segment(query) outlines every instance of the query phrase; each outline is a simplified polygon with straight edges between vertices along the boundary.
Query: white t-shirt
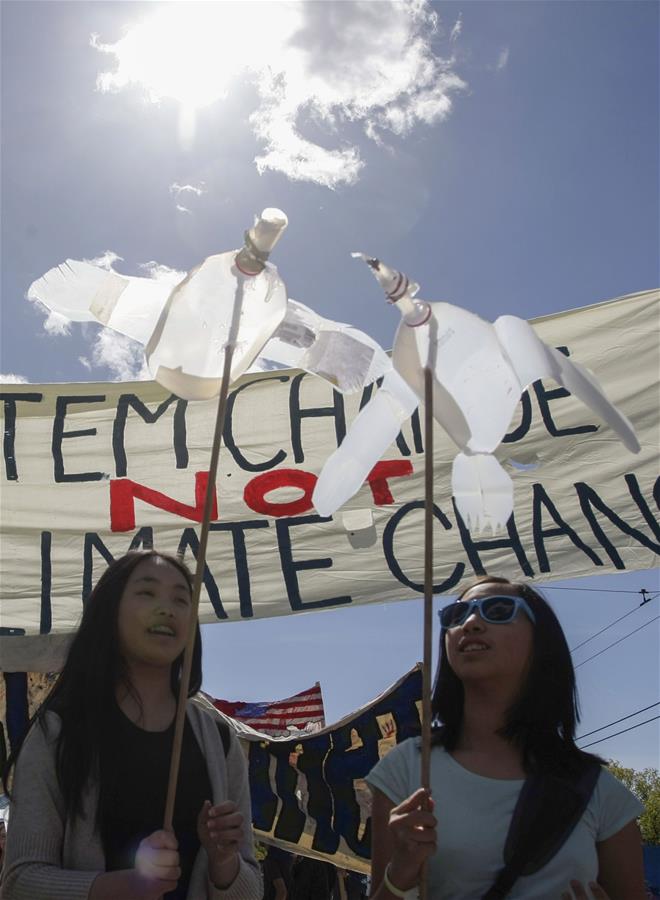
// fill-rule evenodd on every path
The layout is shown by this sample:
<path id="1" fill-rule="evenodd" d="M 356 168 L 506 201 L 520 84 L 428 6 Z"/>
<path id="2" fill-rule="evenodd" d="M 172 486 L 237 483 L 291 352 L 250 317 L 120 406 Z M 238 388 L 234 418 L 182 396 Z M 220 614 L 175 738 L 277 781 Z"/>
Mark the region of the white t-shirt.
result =
<path id="1" fill-rule="evenodd" d="M 441 747 L 433 747 L 431 755 L 431 783 L 438 826 L 438 848 L 429 865 L 430 892 L 433 900 L 479 900 L 492 884 L 504 864 L 503 850 L 512 816 L 523 781 L 487 778 L 468 771 Z M 643 805 L 607 769 L 603 768 L 587 808 L 574 830 L 552 860 L 535 874 L 519 878 L 508 897 L 512 900 L 557 900 L 573 878 L 585 883 L 597 879 L 598 869 L 596 843 L 606 840 L 643 812 Z M 411 738 L 394 747 L 372 770 L 365 780 L 397 805 L 416 790 L 421 784 L 419 738 Z M 416 891 L 410 891 L 410 897 L 416 896 Z"/>

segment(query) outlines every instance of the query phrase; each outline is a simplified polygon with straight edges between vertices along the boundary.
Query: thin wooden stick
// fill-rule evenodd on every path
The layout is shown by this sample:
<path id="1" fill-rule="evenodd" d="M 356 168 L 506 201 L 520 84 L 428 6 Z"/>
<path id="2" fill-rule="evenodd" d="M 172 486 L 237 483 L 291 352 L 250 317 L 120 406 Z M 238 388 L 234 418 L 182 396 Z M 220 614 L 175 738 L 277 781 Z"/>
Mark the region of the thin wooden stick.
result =
<path id="1" fill-rule="evenodd" d="M 201 590 L 206 562 L 206 555 L 211 515 L 215 493 L 217 469 L 225 419 L 228 391 L 231 378 L 231 367 L 242 305 L 244 276 L 239 277 L 228 341 L 225 347 L 225 352 L 221 388 L 219 395 L 211 455 L 192 593 L 190 628 L 184 654 L 178 697 L 163 827 L 168 831 L 173 831 L 173 817 L 180 764 L 186 708 L 188 696 Z"/>
<path id="2" fill-rule="evenodd" d="M 422 671 L 422 728 L 421 751 L 421 786 L 430 791 L 431 722 L 432 654 L 433 568 L 433 372 L 428 364 L 424 370 L 424 401 L 425 407 L 424 428 L 425 482 L 424 558 L 423 666 Z M 426 862 L 421 872 L 419 890 L 421 900 L 425 900 L 429 897 L 428 874 L 428 866 Z"/>
<path id="3" fill-rule="evenodd" d="M 225 350 L 222 379 L 219 394 L 212 448 L 192 593 L 190 628 L 184 653 L 177 705 L 164 818 L 164 829 L 172 832 L 174 810 L 181 755 L 185 718 L 198 618 L 199 602 L 204 573 L 211 514 L 216 488 L 217 469 L 224 426 L 234 351 L 238 336 L 243 303 L 245 279 L 258 275 L 264 268 L 265 261 L 287 225 L 287 217 L 280 209 L 269 208 L 264 210 L 252 228 L 246 231 L 244 246 L 235 257 L 235 265 L 238 271 L 236 292 Z"/>

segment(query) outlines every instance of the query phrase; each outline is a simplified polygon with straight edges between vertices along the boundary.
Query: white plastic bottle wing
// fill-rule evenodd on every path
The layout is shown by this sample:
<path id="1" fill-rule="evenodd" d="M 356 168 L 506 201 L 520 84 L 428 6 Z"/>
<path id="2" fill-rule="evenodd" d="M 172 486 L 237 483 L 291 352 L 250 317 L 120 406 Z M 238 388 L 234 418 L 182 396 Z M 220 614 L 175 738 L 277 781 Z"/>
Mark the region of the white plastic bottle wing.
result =
<path id="1" fill-rule="evenodd" d="M 257 362 L 258 368 L 267 368 L 269 363 L 302 369 L 323 378 L 343 393 L 349 393 L 359 390 L 392 370 L 392 361 L 376 341 L 363 332 L 348 325 L 324 318 L 303 304 L 289 298 L 286 316 L 262 351 L 262 360 Z"/>
<path id="2" fill-rule="evenodd" d="M 70 259 L 50 270 L 32 284 L 28 290 L 28 298 L 39 301 L 52 310 L 73 321 L 95 321 L 145 344 L 153 331 L 159 316 L 173 288 L 174 283 L 122 275 L 87 262 Z"/>
<path id="3" fill-rule="evenodd" d="M 340 446 L 327 460 L 319 476 L 312 498 L 315 507 L 321 516 L 330 516 L 354 495 L 364 483 L 369 473 L 395 439 L 405 421 L 411 416 L 418 404 L 418 398 L 394 370 L 385 376 L 381 386 L 353 422 Z"/>
<path id="4" fill-rule="evenodd" d="M 554 348 L 550 348 L 551 352 L 555 357 L 560 373 L 556 380 L 571 393 L 578 397 L 618 434 L 627 449 L 633 453 L 638 453 L 641 448 L 633 427 L 629 419 L 624 415 L 610 402 L 596 378 L 578 363 L 572 361 Z"/>
<path id="5" fill-rule="evenodd" d="M 579 399 L 613 429 L 630 452 L 639 453 L 640 447 L 633 427 L 630 422 L 607 397 L 597 379 L 581 365 L 542 341 L 528 322 L 513 316 L 502 316 L 494 323 L 494 327 L 507 354 L 518 374 L 523 390 L 535 381 L 545 377 L 550 377 Z"/>

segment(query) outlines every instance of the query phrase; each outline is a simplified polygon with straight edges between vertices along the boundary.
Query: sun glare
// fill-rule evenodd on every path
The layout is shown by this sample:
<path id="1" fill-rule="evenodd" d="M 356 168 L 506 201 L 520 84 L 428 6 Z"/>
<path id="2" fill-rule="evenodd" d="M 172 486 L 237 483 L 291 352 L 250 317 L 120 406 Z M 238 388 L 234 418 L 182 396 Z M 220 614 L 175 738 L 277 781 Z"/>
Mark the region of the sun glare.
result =
<path id="1" fill-rule="evenodd" d="M 107 92 L 136 91 L 154 103 L 167 99 L 178 107 L 179 141 L 185 149 L 192 145 L 202 108 L 214 106 L 208 117 L 223 113 L 221 101 L 230 94 L 245 101 L 245 118 L 264 151 L 253 158 L 258 171 L 280 171 L 293 180 L 310 181 L 330 187 L 354 183 L 364 164 L 356 143 L 337 145 L 339 132 L 345 123 L 361 124 L 367 137 L 379 143 L 382 131 L 405 137 L 419 124 L 431 125 L 446 118 L 452 107 L 451 95 L 467 86 L 450 68 L 451 61 L 436 56 L 432 44 L 436 15 L 423 0 L 390 0 L 380 3 L 328 4 L 298 0 L 193 0 L 146 4 L 148 12 L 126 24 L 119 41 L 104 44 L 97 34 L 91 44 L 111 60 L 97 79 L 97 88 Z M 326 129 L 320 143 L 308 139 L 304 132 L 307 123 Z"/>
<path id="2" fill-rule="evenodd" d="M 152 101 L 170 97 L 178 101 L 189 118 L 196 111 L 226 96 L 233 80 L 243 72 L 261 70 L 281 55 L 288 37 L 295 30 L 296 4 L 260 2 L 239 2 L 181 3 L 167 4 L 156 13 L 140 23 L 128 28 L 124 36 L 115 44 L 102 44 L 95 38 L 97 49 L 116 55 L 117 65 L 114 72 L 106 72 L 98 78 L 101 89 L 119 89 L 132 83 L 141 85 Z"/>

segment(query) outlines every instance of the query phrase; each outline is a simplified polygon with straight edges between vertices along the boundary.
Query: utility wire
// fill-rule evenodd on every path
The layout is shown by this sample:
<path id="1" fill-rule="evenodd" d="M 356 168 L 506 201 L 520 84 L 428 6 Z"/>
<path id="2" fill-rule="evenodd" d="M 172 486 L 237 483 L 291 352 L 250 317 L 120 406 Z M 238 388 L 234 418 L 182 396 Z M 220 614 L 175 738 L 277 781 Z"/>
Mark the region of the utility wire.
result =
<path id="1" fill-rule="evenodd" d="M 649 593 L 643 589 L 639 591 L 619 589 L 585 588 L 573 587 L 568 587 L 548 585 L 544 584 L 542 588 L 544 592 L 548 590 L 556 590 L 589 592 L 606 593 L 636 594 L 639 593 Z"/>
<path id="2" fill-rule="evenodd" d="M 572 653 L 604 632 L 616 624 L 635 612 L 651 600 L 655 599 L 655 595 L 651 597 L 647 597 L 648 592 L 643 589 L 640 592 L 644 598 L 641 604 L 631 610 L 604 627 L 572 648 L 570 652 Z"/>
<path id="3" fill-rule="evenodd" d="M 616 736 L 620 735 L 635 729 L 658 719 L 660 719 L 660 715 L 658 715 L 642 722 L 636 724 L 606 737 L 597 740 L 581 746 L 580 749 L 583 749 L 605 741 Z"/>
<path id="4" fill-rule="evenodd" d="M 578 664 L 574 667 L 576 669 L 597 657 L 608 650 L 620 643 L 624 640 L 641 630 L 648 625 L 660 618 L 660 615 L 657 615 L 640 626 L 617 640 Z"/>
<path id="5" fill-rule="evenodd" d="M 623 721 L 657 706 L 660 705 L 660 700 L 646 707 L 629 714 L 606 725 L 585 734 L 579 736 L 575 740 L 581 740 L 586 737 L 610 727 Z"/>

